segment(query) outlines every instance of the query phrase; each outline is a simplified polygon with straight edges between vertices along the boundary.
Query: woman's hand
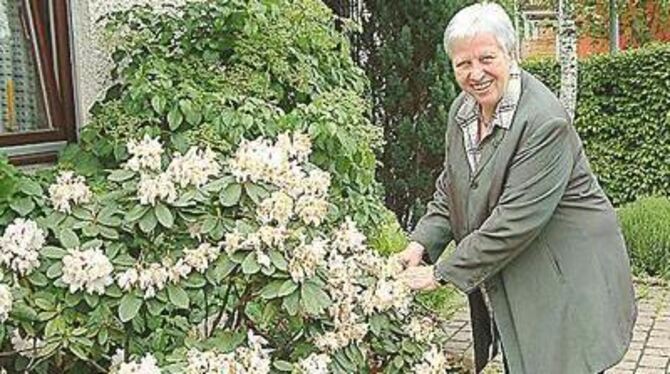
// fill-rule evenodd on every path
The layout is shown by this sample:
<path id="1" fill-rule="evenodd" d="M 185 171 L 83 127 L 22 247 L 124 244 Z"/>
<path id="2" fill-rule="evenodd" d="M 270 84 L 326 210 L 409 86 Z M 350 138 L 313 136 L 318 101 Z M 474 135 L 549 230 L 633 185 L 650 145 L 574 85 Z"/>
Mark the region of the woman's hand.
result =
<path id="1" fill-rule="evenodd" d="M 429 291 L 437 288 L 440 285 L 434 275 L 434 266 L 410 266 L 399 275 L 399 277 L 407 286 L 414 290 Z"/>
<path id="2" fill-rule="evenodd" d="M 404 268 L 416 266 L 420 264 L 423 257 L 424 247 L 420 244 L 416 242 L 410 242 L 407 246 L 403 251 L 398 253 L 393 256 L 395 258 L 402 264 Z"/>

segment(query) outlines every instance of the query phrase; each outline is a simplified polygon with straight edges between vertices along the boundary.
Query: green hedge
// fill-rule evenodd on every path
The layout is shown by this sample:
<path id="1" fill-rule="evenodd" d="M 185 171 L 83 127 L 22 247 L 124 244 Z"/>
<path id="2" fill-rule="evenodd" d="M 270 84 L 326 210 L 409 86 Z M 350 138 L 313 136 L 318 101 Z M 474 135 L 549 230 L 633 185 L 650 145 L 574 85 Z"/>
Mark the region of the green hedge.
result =
<path id="1" fill-rule="evenodd" d="M 616 205 L 633 201 L 642 196 L 655 194 L 666 196 L 670 195 L 670 44 L 657 44 L 643 49 L 628 51 L 615 55 L 599 55 L 580 61 L 578 100 L 575 125 L 583 141 L 592 166 L 607 194 Z M 559 68 L 556 62 L 543 60 L 524 64 L 525 69 L 534 74 L 557 92 L 560 82 Z"/>
<path id="2" fill-rule="evenodd" d="M 618 210 L 618 214 L 626 243 L 630 253 L 634 274 L 641 276 L 652 276 L 670 279 L 670 199 L 662 197 L 648 197 L 626 205 Z"/>

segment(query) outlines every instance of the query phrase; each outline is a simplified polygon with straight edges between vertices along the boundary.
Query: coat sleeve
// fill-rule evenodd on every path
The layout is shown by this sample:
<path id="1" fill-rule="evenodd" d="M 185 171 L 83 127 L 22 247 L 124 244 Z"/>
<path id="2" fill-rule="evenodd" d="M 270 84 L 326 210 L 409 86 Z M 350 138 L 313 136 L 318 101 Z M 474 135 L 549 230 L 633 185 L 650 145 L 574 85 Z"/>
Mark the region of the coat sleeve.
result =
<path id="1" fill-rule="evenodd" d="M 436 272 L 441 279 L 452 283 L 464 292 L 471 292 L 487 279 L 498 272 L 530 245 L 549 221 L 562 197 L 566 188 L 574 163 L 569 144 L 569 125 L 566 120 L 557 118 L 546 122 L 535 129 L 520 146 L 509 167 L 508 178 L 498 203 L 490 215 L 481 226 L 460 241 L 453 255 L 438 261 Z"/>
<path id="2" fill-rule="evenodd" d="M 447 202 L 448 176 L 445 161 L 445 167 L 435 183 L 435 192 L 432 199 L 428 204 L 427 209 L 427 213 L 421 218 L 411 236 L 411 240 L 420 243 L 425 249 L 429 257 L 430 263 L 435 263 L 442 253 L 448 244 L 452 239 L 452 233 L 450 223 L 450 216 Z"/>

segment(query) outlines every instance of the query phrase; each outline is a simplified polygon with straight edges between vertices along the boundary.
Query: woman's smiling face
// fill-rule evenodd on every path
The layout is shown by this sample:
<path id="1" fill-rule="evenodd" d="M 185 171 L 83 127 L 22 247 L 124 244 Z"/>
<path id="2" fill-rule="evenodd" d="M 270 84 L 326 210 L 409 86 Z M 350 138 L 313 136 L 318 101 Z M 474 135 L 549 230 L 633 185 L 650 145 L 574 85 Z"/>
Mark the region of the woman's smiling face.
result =
<path id="1" fill-rule="evenodd" d="M 494 36 L 488 33 L 478 34 L 473 37 L 454 41 L 451 47 L 451 57 L 456 79 L 461 89 L 471 94 L 485 111 L 492 111 L 503 96 L 507 83 L 509 79 L 511 60 L 507 53 L 502 49 Z"/>

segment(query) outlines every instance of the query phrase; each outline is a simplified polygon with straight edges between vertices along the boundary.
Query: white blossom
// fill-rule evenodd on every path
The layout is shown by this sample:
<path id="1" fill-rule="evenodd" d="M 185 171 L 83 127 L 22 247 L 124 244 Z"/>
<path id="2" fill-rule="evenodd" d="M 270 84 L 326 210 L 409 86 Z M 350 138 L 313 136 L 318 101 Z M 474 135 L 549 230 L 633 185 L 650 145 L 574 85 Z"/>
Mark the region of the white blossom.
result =
<path id="1" fill-rule="evenodd" d="M 46 235 L 44 231 L 38 227 L 34 221 L 21 218 L 17 218 L 11 224 L 7 226 L 3 235 L 0 239 L 0 262 L 14 271 L 25 276 L 40 265 L 39 256 L 39 252 L 45 244 Z"/>
<path id="2" fill-rule="evenodd" d="M 416 373 L 429 374 L 442 374 L 446 372 L 450 367 L 445 354 L 436 346 L 432 346 L 431 349 L 425 352 L 424 353 L 420 362 L 414 366 L 412 372 Z"/>
<path id="3" fill-rule="evenodd" d="M 341 224 L 335 233 L 332 246 L 342 253 L 358 252 L 364 248 L 365 236 L 357 228 L 355 223 L 348 216 L 343 224 Z"/>
<path id="4" fill-rule="evenodd" d="M 184 249 L 184 262 L 201 273 L 205 272 L 208 268 L 210 263 L 216 260 L 220 253 L 220 247 L 212 245 L 208 243 L 202 243 L 195 249 Z"/>
<path id="5" fill-rule="evenodd" d="M 156 205 L 157 200 L 162 200 L 172 204 L 178 197 L 176 187 L 169 174 L 165 173 L 161 173 L 156 176 L 152 176 L 147 174 L 142 174 L 137 188 L 139 201 L 143 205 Z"/>
<path id="6" fill-rule="evenodd" d="M 125 168 L 135 171 L 148 170 L 157 171 L 161 169 L 161 156 L 164 152 L 163 147 L 158 137 L 152 139 L 149 135 L 145 135 L 141 141 L 130 140 L 127 144 L 128 152 L 132 156 L 125 165 Z"/>
<path id="7" fill-rule="evenodd" d="M 96 293 L 100 295 L 104 294 L 105 288 L 113 283 L 112 273 L 113 267 L 110 261 L 100 248 L 95 248 L 82 251 L 75 249 L 69 249 L 68 254 L 62 260 L 62 275 L 61 279 L 64 283 L 69 285 L 69 291 L 72 293 L 83 290 L 90 294 Z"/>
<path id="8" fill-rule="evenodd" d="M 286 225 L 294 214 L 293 210 L 294 204 L 293 199 L 285 193 L 281 191 L 277 191 L 272 193 L 269 197 L 260 203 L 257 209 L 257 214 L 258 220 L 262 223 L 270 223 L 275 222 L 279 225 Z"/>
<path id="9" fill-rule="evenodd" d="M 268 343 L 261 337 L 254 335 L 252 331 L 248 331 L 247 346 L 239 346 L 235 351 L 225 354 L 212 351 L 203 352 L 192 348 L 187 354 L 187 364 L 185 372 L 188 374 L 212 374 L 227 373 L 250 374 L 266 374 L 270 372 L 271 361 L 269 356 L 270 350 L 262 347 Z"/>
<path id="10" fill-rule="evenodd" d="M 160 369 L 157 365 L 157 361 L 154 356 L 148 353 L 138 361 L 134 361 L 126 363 L 121 363 L 117 369 L 112 373 L 119 374 L 160 374 Z"/>
<path id="11" fill-rule="evenodd" d="M 225 234 L 224 241 L 223 245 L 226 253 L 230 255 L 234 253 L 239 249 L 240 249 L 242 244 L 245 239 L 243 235 L 238 231 L 236 230 Z"/>
<path id="12" fill-rule="evenodd" d="M 193 185 L 199 188 L 207 182 L 209 177 L 217 176 L 220 172 L 220 166 L 216 160 L 216 154 L 210 149 L 200 150 L 196 147 L 191 147 L 185 155 L 176 154 L 169 165 L 167 170 L 173 181 L 183 188 L 189 185 Z"/>
<path id="13" fill-rule="evenodd" d="M 323 198 L 315 197 L 309 195 L 305 195 L 300 198 L 296 204 L 295 210 L 300 218 L 305 224 L 317 227 L 321 225 L 328 212 L 329 204 L 327 200 Z"/>
<path id="14" fill-rule="evenodd" d="M 435 325 L 432 319 L 428 317 L 412 317 L 409 323 L 403 326 L 404 331 L 411 337 L 415 340 L 419 342 L 430 342 L 434 337 Z"/>
<path id="15" fill-rule="evenodd" d="M 331 358 L 326 354 L 321 354 L 313 353 L 307 357 L 299 362 L 298 366 L 301 373 L 308 374 L 329 374 L 328 366 L 331 362 Z"/>
<path id="16" fill-rule="evenodd" d="M 309 244 L 302 244 L 294 250 L 289 263 L 288 270 L 292 278 L 296 282 L 301 282 L 314 276 L 318 267 L 325 265 L 326 246 L 326 242 L 320 239 L 315 239 Z"/>
<path id="17" fill-rule="evenodd" d="M 0 323 L 4 323 L 8 318 L 13 305 L 13 298 L 10 287 L 5 284 L 0 284 Z"/>
<path id="18" fill-rule="evenodd" d="M 307 177 L 302 181 L 302 187 L 303 193 L 309 195 L 322 197 L 327 195 L 331 182 L 331 177 L 329 173 L 324 171 L 320 169 L 314 169 L 309 172 Z"/>
<path id="19" fill-rule="evenodd" d="M 46 344 L 40 339 L 36 337 L 30 338 L 28 336 L 22 337 L 18 329 L 19 328 L 15 328 L 12 334 L 11 341 L 14 352 L 15 351 L 20 355 L 29 358 L 39 358 L 42 354 L 42 349 Z"/>
<path id="20" fill-rule="evenodd" d="M 91 200 L 92 194 L 83 177 L 74 175 L 73 171 L 62 171 L 56 179 L 56 183 L 50 185 L 48 189 L 50 200 L 55 209 L 64 213 L 70 213 L 72 205 L 87 203 Z"/>

